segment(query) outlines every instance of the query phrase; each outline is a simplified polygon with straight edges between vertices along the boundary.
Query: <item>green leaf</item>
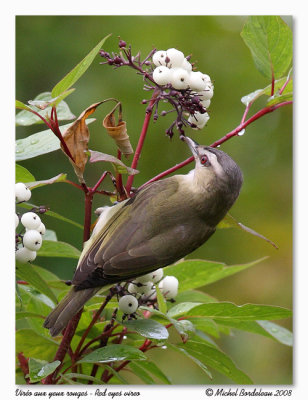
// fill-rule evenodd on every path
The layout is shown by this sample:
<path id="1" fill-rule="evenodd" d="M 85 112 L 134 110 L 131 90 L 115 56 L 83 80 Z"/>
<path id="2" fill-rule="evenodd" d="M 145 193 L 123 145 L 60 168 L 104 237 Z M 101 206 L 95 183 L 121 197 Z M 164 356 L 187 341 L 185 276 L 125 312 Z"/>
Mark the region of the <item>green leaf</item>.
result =
<path id="1" fill-rule="evenodd" d="M 78 361 L 78 363 L 105 363 L 117 361 L 132 360 L 138 359 L 142 360 L 147 358 L 143 352 L 136 348 L 131 346 L 120 344 L 112 344 L 105 347 L 101 348 L 95 350 Z"/>
<path id="2" fill-rule="evenodd" d="M 276 79 L 282 76 L 290 65 L 292 58 L 292 31 L 284 21 L 278 16 L 251 16 L 248 19 L 241 33 L 242 38 L 251 51 L 253 59 L 257 69 L 266 77 L 270 79 L 272 78 L 272 71 Z"/>
<path id="3" fill-rule="evenodd" d="M 83 226 L 82 225 L 63 216 L 55 212 L 49 210 L 44 213 L 44 216 L 49 216 L 63 221 L 75 226 L 76 227 L 83 230 Z M 30 210 L 34 208 L 38 208 L 38 207 L 30 203 L 20 203 L 17 205 L 21 208 L 24 208 Z"/>
<path id="4" fill-rule="evenodd" d="M 177 347 L 179 349 L 187 355 L 187 354 L 194 358 L 204 365 L 209 366 L 214 369 L 226 376 L 236 383 L 241 384 L 250 384 L 254 383 L 251 380 L 244 372 L 237 368 L 233 361 L 224 353 L 217 348 L 200 341 L 190 340 L 184 344 L 178 344 Z"/>
<path id="5" fill-rule="evenodd" d="M 75 118 L 75 114 L 72 114 L 67 103 L 63 101 L 63 98 L 70 93 L 68 93 L 60 98 L 53 99 L 50 92 L 43 92 L 37 96 L 34 100 L 29 101 L 30 106 L 28 106 L 17 114 L 15 120 L 17 126 L 29 126 L 35 124 L 39 124 L 43 123 L 42 119 L 33 113 L 28 111 L 30 109 L 35 111 L 45 118 L 51 114 L 51 105 L 57 104 L 57 117 L 58 121 L 63 120 L 71 120 Z"/>
<path id="6" fill-rule="evenodd" d="M 72 85 L 76 83 L 89 67 L 98 53 L 105 41 L 110 35 L 108 35 L 99 42 L 82 61 L 78 64 L 58 83 L 55 86 L 52 90 L 52 96 L 55 97 L 59 96 L 60 94 L 69 89 Z"/>
<path id="7" fill-rule="evenodd" d="M 49 297 L 53 302 L 57 303 L 57 299 L 55 295 L 51 289 L 49 287 L 47 283 L 39 274 L 35 269 L 35 267 L 29 264 L 21 264 L 20 262 L 16 262 L 16 275 L 22 280 L 27 281 L 27 282 L 41 293 L 42 293 Z"/>
<path id="8" fill-rule="evenodd" d="M 167 312 L 167 308 L 166 301 L 157 284 L 156 286 L 156 291 L 158 307 L 160 312 L 164 314 Z"/>
<path id="9" fill-rule="evenodd" d="M 175 351 L 183 354 L 186 356 L 198 365 L 206 374 L 210 379 L 212 379 L 212 375 L 211 373 L 205 364 L 192 354 L 184 348 L 175 345 L 170 343 L 168 343 L 168 348 L 169 348 Z"/>
<path id="10" fill-rule="evenodd" d="M 50 184 L 62 182 L 65 182 L 67 175 L 63 173 L 60 173 L 60 174 L 56 176 L 46 180 L 37 181 L 27 182 L 27 184 L 26 186 L 31 189 L 33 189 Z"/>
<path id="11" fill-rule="evenodd" d="M 228 302 L 222 302 L 218 303 L 211 303 L 199 305 L 189 311 L 189 316 L 206 316 L 213 319 L 218 320 L 244 320 L 248 321 L 255 320 L 270 320 L 287 318 L 291 316 L 291 311 L 282 307 L 265 305 L 246 304 L 241 306 L 238 306 L 232 303 Z"/>
<path id="12" fill-rule="evenodd" d="M 46 231 L 43 237 L 44 240 L 55 241 L 57 241 L 57 236 L 55 231 L 46 229 Z"/>
<path id="13" fill-rule="evenodd" d="M 80 384 L 80 382 L 75 382 L 74 379 L 83 380 L 87 381 L 87 382 L 91 381 L 96 384 L 101 385 L 102 383 L 103 382 L 99 379 L 92 376 L 78 373 L 68 373 L 66 374 L 60 374 L 62 380 L 69 382 L 69 383 Z"/>
<path id="14" fill-rule="evenodd" d="M 272 86 L 271 84 L 262 89 L 259 89 L 249 94 L 244 96 L 241 98 L 241 102 L 246 106 L 253 102 L 262 95 L 271 96 Z M 274 88 L 275 92 L 279 94 L 279 90 L 284 86 L 287 80 L 289 80 L 289 81 L 286 85 L 284 90 L 283 93 L 287 93 L 289 94 L 293 92 L 293 80 L 288 78 L 290 76 L 286 76 L 277 80 L 275 80 Z"/>
<path id="15" fill-rule="evenodd" d="M 217 326 L 216 322 L 209 318 L 203 317 L 197 317 L 187 316 L 187 320 L 188 320 L 193 323 L 193 324 L 197 330 L 200 330 L 209 334 L 216 338 L 219 338 L 220 334 L 218 324 Z"/>
<path id="16" fill-rule="evenodd" d="M 38 249 L 37 256 L 48 257 L 55 257 L 72 258 L 79 259 L 81 252 L 77 249 L 71 245 L 67 243 L 59 241 L 52 241 L 43 239 L 42 245 L 41 247 L 39 251 Z"/>
<path id="17" fill-rule="evenodd" d="M 267 105 L 268 107 L 273 106 L 273 105 L 283 103 L 281 102 L 292 101 L 293 99 L 293 93 L 284 93 L 280 95 L 279 94 L 275 95 L 269 99 Z"/>
<path id="18" fill-rule="evenodd" d="M 16 353 L 22 352 L 25 357 L 39 358 L 43 358 L 48 361 L 52 361 L 56 352 L 58 348 L 58 343 L 54 340 L 47 337 L 41 335 L 32 329 L 21 329 L 17 331 L 15 336 L 16 340 Z"/>
<path id="19" fill-rule="evenodd" d="M 179 293 L 176 298 L 177 303 L 186 302 L 205 303 L 216 302 L 217 300 L 213 297 L 203 292 L 195 290 L 187 290 L 187 291 Z"/>
<path id="20" fill-rule="evenodd" d="M 59 360 L 48 363 L 47 361 L 37 360 L 39 359 L 30 358 L 28 362 L 29 368 L 29 372 L 30 382 L 33 383 L 41 381 L 43 379 L 49 375 L 56 370 L 56 369 L 61 363 Z"/>
<path id="21" fill-rule="evenodd" d="M 145 383 L 148 384 L 155 384 L 155 382 L 153 379 L 143 367 L 143 363 L 142 362 L 138 364 L 136 362 L 132 361 L 131 361 L 129 365 L 130 370 L 140 379 Z"/>
<path id="22" fill-rule="evenodd" d="M 17 164 L 15 166 L 15 181 L 17 182 L 21 182 L 25 183 L 35 181 L 35 179 L 33 175 L 25 168 Z"/>
<path id="23" fill-rule="evenodd" d="M 151 373 L 154 377 L 155 376 L 164 383 L 167 384 L 171 384 L 171 382 L 169 379 L 161 370 L 156 364 L 151 361 L 148 361 L 144 360 L 142 361 L 133 361 L 132 363 L 135 365 L 137 365 Z"/>
<path id="24" fill-rule="evenodd" d="M 113 166 L 116 172 L 120 173 L 118 174 L 123 174 L 134 175 L 139 173 L 139 171 L 126 166 L 122 161 L 115 157 L 111 155 L 103 153 L 96 151 L 89 150 L 90 157 L 90 162 L 92 163 L 101 161 L 106 162 L 110 162 Z"/>
<path id="25" fill-rule="evenodd" d="M 32 110 L 31 108 L 20 101 L 18 100 L 16 100 L 15 103 L 15 108 L 25 110 L 27 110 L 31 112 Z"/>
<path id="26" fill-rule="evenodd" d="M 176 318 L 181 316 L 187 313 L 189 313 L 189 311 L 202 303 L 190 302 L 183 302 L 185 303 L 181 303 L 177 304 L 171 308 L 169 310 L 167 314 L 168 316 L 172 318 Z"/>
<path id="27" fill-rule="evenodd" d="M 248 332 L 261 335 L 277 341 L 285 345 L 289 346 L 293 346 L 293 335 L 289 330 L 274 323 L 269 321 L 245 321 L 233 319 L 234 320 L 226 321 L 217 320 L 217 324 L 223 324 L 223 326 L 227 326 L 238 330 L 242 330 Z M 200 318 L 196 318 L 197 321 Z"/>
<path id="28" fill-rule="evenodd" d="M 147 338 L 160 340 L 167 339 L 169 336 L 168 330 L 161 324 L 153 320 L 147 319 L 139 319 L 135 320 L 132 320 L 121 323 L 129 329 L 127 330 L 132 330 Z"/>
<path id="29" fill-rule="evenodd" d="M 60 149 L 60 141 L 50 129 L 48 129 L 43 131 L 36 133 L 25 138 L 16 140 L 16 144 L 15 157 L 16 161 L 26 160 L 32 158 L 55 151 Z M 71 123 L 60 126 L 61 133 L 63 133 L 67 128 L 71 126 Z M 91 118 L 86 120 L 87 125 L 96 120 L 93 118 Z"/>
<path id="30" fill-rule="evenodd" d="M 246 226 L 239 222 L 233 217 L 229 214 L 227 214 L 223 219 L 217 226 L 217 228 L 236 228 L 260 238 L 265 241 L 269 243 L 278 250 L 278 246 L 275 243 L 268 239 L 264 236 L 258 233 L 252 229 Z"/>
<path id="31" fill-rule="evenodd" d="M 44 319 L 46 318 L 42 315 L 36 313 L 30 312 L 23 311 L 19 312 L 16 312 L 16 320 L 26 318 L 39 318 Z"/>
<path id="32" fill-rule="evenodd" d="M 222 279 L 244 270 L 264 260 L 264 258 L 246 264 L 229 266 L 224 264 L 211 261 L 201 260 L 188 260 L 169 266 L 164 269 L 166 275 L 173 275 L 180 281 L 179 292 L 181 292 L 204 286 Z"/>

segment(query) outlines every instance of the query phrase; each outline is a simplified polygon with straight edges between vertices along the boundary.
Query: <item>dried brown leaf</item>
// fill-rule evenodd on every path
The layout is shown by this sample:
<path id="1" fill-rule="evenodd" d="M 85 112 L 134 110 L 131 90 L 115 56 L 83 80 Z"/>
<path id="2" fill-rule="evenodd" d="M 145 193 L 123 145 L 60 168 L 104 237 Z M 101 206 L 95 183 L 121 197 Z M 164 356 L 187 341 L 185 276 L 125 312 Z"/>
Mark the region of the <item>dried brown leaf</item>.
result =
<path id="1" fill-rule="evenodd" d="M 99 102 L 94 104 L 93 104 L 83 111 L 75 122 L 64 132 L 63 137 L 65 143 L 68 148 L 73 159 L 69 158 L 74 168 L 76 174 L 80 182 L 84 184 L 83 174 L 88 158 L 86 153 L 88 149 L 88 144 L 90 135 L 89 130 L 87 126 L 85 121 L 91 114 L 95 112 L 96 108 L 104 102 Z M 61 148 L 65 154 L 66 154 L 62 144 L 61 143 Z"/>
<path id="2" fill-rule="evenodd" d="M 108 135 L 114 139 L 119 150 L 126 156 L 133 154 L 133 149 L 131 145 L 127 131 L 126 122 L 122 120 L 122 111 L 121 104 L 119 101 L 117 104 L 109 114 L 107 114 L 103 121 L 103 126 L 107 131 Z M 115 111 L 119 106 L 119 115 L 118 122 L 116 122 Z"/>

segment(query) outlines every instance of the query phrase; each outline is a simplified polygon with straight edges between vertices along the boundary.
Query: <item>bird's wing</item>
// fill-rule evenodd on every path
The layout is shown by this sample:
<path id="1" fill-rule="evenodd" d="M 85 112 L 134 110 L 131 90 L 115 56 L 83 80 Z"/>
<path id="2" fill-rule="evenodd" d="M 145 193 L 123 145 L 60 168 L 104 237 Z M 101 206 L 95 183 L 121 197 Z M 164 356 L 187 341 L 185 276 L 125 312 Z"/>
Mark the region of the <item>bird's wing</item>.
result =
<path id="1" fill-rule="evenodd" d="M 173 196 L 178 190 L 178 184 L 175 179 L 169 178 L 150 185 L 138 193 L 114 214 L 81 259 L 79 263 L 73 279 L 73 284 L 80 288 L 99 286 L 139 276 L 157 268 L 165 266 L 182 257 L 201 245 L 215 230 L 207 228 L 203 223 L 195 225 L 192 220 L 177 209 L 177 203 Z M 185 203 L 185 198 L 180 200 Z"/>

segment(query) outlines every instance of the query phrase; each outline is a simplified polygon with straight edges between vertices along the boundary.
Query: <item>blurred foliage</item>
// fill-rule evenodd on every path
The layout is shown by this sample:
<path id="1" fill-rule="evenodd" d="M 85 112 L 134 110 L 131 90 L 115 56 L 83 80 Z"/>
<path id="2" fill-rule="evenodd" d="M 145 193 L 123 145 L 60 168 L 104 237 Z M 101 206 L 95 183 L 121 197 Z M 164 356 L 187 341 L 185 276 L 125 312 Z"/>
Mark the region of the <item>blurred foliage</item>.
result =
<path id="1" fill-rule="evenodd" d="M 243 16 L 16 16 L 16 98 L 25 103 L 43 92 L 48 91 L 87 54 L 100 39 L 112 33 L 103 48 L 107 51 L 117 50 L 118 36 L 132 45 L 134 51 L 146 56 L 154 46 L 158 50 L 174 47 L 183 51 L 185 55 L 192 54 L 192 61 L 197 61 L 197 68 L 210 76 L 214 82 L 215 90 L 210 109 L 210 120 L 202 131 L 187 131 L 188 136 L 203 144 L 210 144 L 237 126 L 244 110 L 241 97 L 257 89 L 266 87 L 270 82 L 257 72 L 249 50 L 239 35 L 247 18 Z M 209 286 L 206 292 L 222 301 L 230 301 L 239 304 L 249 303 L 272 304 L 292 308 L 292 107 L 284 107 L 249 125 L 244 136 L 233 138 L 221 147 L 239 163 L 244 175 L 244 183 L 241 194 L 231 213 L 236 219 L 272 240 L 280 247 L 278 251 L 264 241 L 234 229 L 219 230 L 206 245 L 195 251 L 189 258 L 199 258 L 237 264 L 268 256 L 261 264 Z M 133 71 L 123 68 L 115 70 L 105 65 L 100 65 L 101 59 L 97 57 L 88 71 L 74 86 L 76 90 L 66 100 L 76 117 L 89 105 L 110 97 L 116 98 L 123 103 L 123 117 L 127 122 L 128 133 L 135 149 L 144 116 L 145 106 L 139 103 L 150 95 L 143 91 L 143 82 Z M 292 350 L 269 340 L 246 332 L 234 337 L 226 337 L 222 342 L 222 346 L 234 360 L 257 384 L 290 384 L 292 380 Z M 190 150 L 175 136 L 171 141 L 163 134 L 170 121 L 166 115 L 151 125 L 138 168 L 141 172 L 135 179 L 135 186 L 140 185 L 155 175 L 188 157 Z M 51 184 L 33 191 L 32 201 L 36 204 L 46 204 L 54 211 L 83 224 L 83 193 L 68 185 L 63 186 L 60 197 Z M 58 151 L 19 163 L 41 180 L 63 173 L 68 173 L 68 179 L 76 180 L 71 166 L 65 157 Z M 102 117 L 111 109 L 106 104 L 93 115 L 98 120 L 90 125 L 91 136 L 89 145 L 90 149 L 116 155 L 114 143 L 101 128 Z M 193 384 L 204 383 L 204 377 L 193 364 L 188 370 L 179 369 L 181 356 L 166 350 L 166 356 L 159 360 L 163 370 L 174 376 L 174 381 L 181 383 L 181 373 L 190 374 L 189 381 Z M 82 249 L 82 232 L 46 216 L 48 228 L 56 231 L 59 239 Z M 75 265 L 74 259 L 37 258 L 37 264 L 45 267 L 64 279 L 70 279 Z M 103 171 L 99 162 L 87 167 L 85 177 L 88 184 L 93 185 Z M 38 131 L 37 126 L 17 127 L 17 139 Z M 95 197 L 94 208 L 108 203 L 108 199 Z M 265 102 L 259 98 L 252 111 Z M 285 21 L 291 26 L 293 19 L 286 17 Z M 187 173 L 192 166 L 183 168 L 183 173 Z M 287 321 L 285 326 L 291 329 L 291 321 Z M 36 168 L 38 160 L 40 168 Z"/>

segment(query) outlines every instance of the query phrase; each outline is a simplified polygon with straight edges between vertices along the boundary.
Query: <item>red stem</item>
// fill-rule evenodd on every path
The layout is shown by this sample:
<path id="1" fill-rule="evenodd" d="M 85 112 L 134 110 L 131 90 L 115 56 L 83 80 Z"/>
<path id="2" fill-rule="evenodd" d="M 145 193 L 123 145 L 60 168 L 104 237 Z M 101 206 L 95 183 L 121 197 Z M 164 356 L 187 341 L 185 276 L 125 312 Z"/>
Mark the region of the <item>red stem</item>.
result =
<path id="1" fill-rule="evenodd" d="M 61 369 L 64 358 L 69 348 L 71 341 L 73 337 L 82 313 L 81 309 L 70 321 L 67 326 L 60 345 L 54 358 L 54 362 L 55 361 L 59 360 L 61 363 L 57 369 L 51 374 L 45 378 L 42 382 L 44 384 L 53 384 L 58 372 Z"/>
<path id="2" fill-rule="evenodd" d="M 139 139 L 137 146 L 131 166 L 131 168 L 136 169 L 138 164 L 139 159 L 140 157 L 144 142 L 146 136 L 149 123 L 151 118 L 152 112 L 152 107 L 155 102 L 156 96 L 157 98 L 157 93 L 154 92 L 151 100 L 149 104 L 147 113 L 146 113 L 144 121 Z M 134 175 L 130 175 L 127 180 L 126 187 L 127 194 L 130 195 L 130 193 L 134 178 Z"/>

